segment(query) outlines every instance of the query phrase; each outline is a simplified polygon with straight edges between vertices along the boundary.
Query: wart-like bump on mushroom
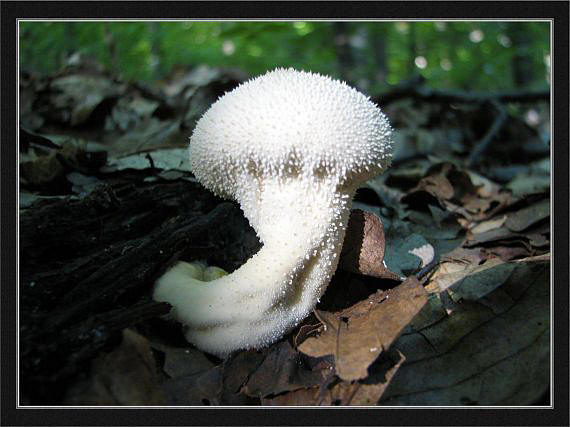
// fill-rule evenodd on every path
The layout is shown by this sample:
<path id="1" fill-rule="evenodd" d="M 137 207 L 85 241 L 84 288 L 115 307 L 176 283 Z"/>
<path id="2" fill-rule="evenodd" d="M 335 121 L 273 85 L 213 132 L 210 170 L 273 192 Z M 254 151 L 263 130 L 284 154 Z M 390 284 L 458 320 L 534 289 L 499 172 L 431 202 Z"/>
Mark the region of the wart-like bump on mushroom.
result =
<path id="1" fill-rule="evenodd" d="M 219 196 L 236 200 L 263 243 L 262 249 L 233 273 L 208 282 L 200 281 L 188 274 L 187 263 L 179 262 L 159 279 L 154 290 L 154 300 L 168 302 L 173 306 L 171 316 L 185 325 L 185 337 L 200 349 L 223 357 L 238 349 L 260 348 L 273 343 L 298 324 L 310 313 L 325 290 L 338 264 L 353 197 L 358 186 L 382 172 L 389 165 L 392 153 L 392 130 L 386 116 L 366 96 L 344 83 L 318 74 L 290 69 L 278 69 L 246 82 L 217 100 L 198 122 L 190 141 L 191 169 L 201 183 Z"/>

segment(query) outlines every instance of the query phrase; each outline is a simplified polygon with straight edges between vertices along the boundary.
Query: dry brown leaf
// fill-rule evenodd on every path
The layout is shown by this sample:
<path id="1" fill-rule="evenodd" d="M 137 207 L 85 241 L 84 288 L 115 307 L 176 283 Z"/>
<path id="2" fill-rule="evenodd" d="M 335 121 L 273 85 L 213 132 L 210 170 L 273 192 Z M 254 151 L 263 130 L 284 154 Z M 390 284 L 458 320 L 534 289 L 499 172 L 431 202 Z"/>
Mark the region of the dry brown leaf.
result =
<path id="1" fill-rule="evenodd" d="M 480 221 L 490 217 L 500 208 L 512 201 L 509 192 L 504 191 L 496 184 L 481 176 L 474 173 L 459 169 L 451 163 L 439 163 L 431 167 L 428 171 L 428 175 L 421 179 L 417 186 L 406 195 L 403 200 L 410 203 L 415 199 L 421 199 L 421 191 L 426 192 L 437 199 L 441 205 L 454 214 L 459 214 L 470 221 Z"/>
<path id="2" fill-rule="evenodd" d="M 367 406 L 376 405 L 384 392 L 389 385 L 391 380 L 405 360 L 402 354 L 395 352 L 398 358 L 396 362 L 388 359 L 383 360 L 375 369 L 374 379 L 356 382 L 339 382 L 329 387 L 302 389 L 280 395 L 270 399 L 263 399 L 261 404 L 275 406 L 327 406 L 331 405 L 340 406 Z"/>
<path id="3" fill-rule="evenodd" d="M 515 263 L 505 263 L 500 260 L 490 259 L 483 264 L 474 268 L 471 272 L 457 281 L 447 288 L 448 291 L 454 301 L 466 300 L 471 301 L 476 301 L 503 285 L 509 278 L 516 267 Z"/>
<path id="4" fill-rule="evenodd" d="M 447 178 L 447 177 L 442 174 L 435 174 L 422 178 L 415 189 L 412 191 L 419 191 L 423 190 L 433 195 L 439 200 L 448 200 L 454 197 L 455 192 L 453 186 Z"/>
<path id="5" fill-rule="evenodd" d="M 174 378 L 191 375 L 210 370 L 215 365 L 207 359 L 203 353 L 193 348 L 179 348 L 157 343 L 151 343 L 151 347 L 152 347 L 164 353 L 164 363 L 163 370 L 169 377 Z"/>
<path id="6" fill-rule="evenodd" d="M 501 191 L 501 186 L 492 181 L 485 177 L 473 171 L 465 171 L 469 177 L 471 182 L 476 189 L 477 193 L 480 197 L 487 198 L 491 198 L 496 197 Z"/>
<path id="7" fill-rule="evenodd" d="M 516 260 L 513 262 L 522 263 L 550 263 L 551 261 L 551 257 L 550 253 L 548 253 L 539 255 Z"/>
<path id="8" fill-rule="evenodd" d="M 472 248 L 456 247 L 453 251 L 449 252 L 442 256 L 441 262 L 448 262 L 461 261 L 465 263 L 473 263 L 478 264 L 485 259 L 484 255 L 480 248 Z"/>
<path id="9" fill-rule="evenodd" d="M 322 325 L 318 323 L 311 323 L 302 325 L 299 329 L 293 340 L 296 348 L 310 336 L 316 334 Z"/>
<path id="10" fill-rule="evenodd" d="M 476 263 L 466 263 L 462 261 L 450 261 L 441 263 L 431 278 L 430 282 L 426 288 L 432 292 L 440 292 L 448 289 L 454 301 L 462 299 L 477 300 L 503 284 L 507 280 L 515 265 L 510 263 L 506 263 L 498 258 L 490 258 L 480 265 Z"/>
<path id="11" fill-rule="evenodd" d="M 330 404 L 330 398 L 325 401 L 319 402 L 320 392 L 320 388 L 310 388 L 308 389 L 300 389 L 268 399 L 262 399 L 262 405 L 273 406 L 313 406 L 319 404 L 327 405 Z"/>
<path id="12" fill-rule="evenodd" d="M 472 171 L 461 171 L 460 173 L 464 178 L 464 182 L 468 183 L 465 189 L 465 194 L 461 199 L 462 203 L 466 209 L 476 214 L 479 220 L 490 217 L 497 208 L 504 206 L 512 201 L 512 197 L 508 191 L 504 191 L 501 186 L 491 181 L 487 178 Z M 497 205 L 493 209 L 489 209 L 493 204 Z"/>
<path id="13" fill-rule="evenodd" d="M 470 232 L 474 234 L 479 234 L 485 232 L 502 227 L 505 222 L 507 218 L 505 214 L 504 216 L 481 222 L 476 225 L 470 229 Z"/>
<path id="14" fill-rule="evenodd" d="M 52 183 L 53 181 L 62 176 L 64 172 L 64 168 L 56 157 L 55 153 L 45 156 L 41 156 L 31 161 L 23 162 L 20 166 L 20 180 L 22 180 L 26 183 L 34 187 L 40 186 Z"/>
<path id="15" fill-rule="evenodd" d="M 323 374 L 318 370 L 314 371 L 303 365 L 302 356 L 292 348 L 288 341 L 284 341 L 271 347 L 265 359 L 257 369 L 251 374 L 247 383 L 241 391 L 245 394 L 254 397 L 264 397 L 272 394 L 276 394 L 301 388 L 310 388 L 323 382 Z"/>
<path id="16" fill-rule="evenodd" d="M 402 353 L 396 351 L 397 358 L 395 362 L 387 358 L 380 363 L 375 372 L 370 378 L 362 382 L 355 382 L 350 384 L 344 383 L 340 383 L 331 390 L 332 402 L 338 401 L 340 405 L 367 406 L 376 405 L 390 384 L 395 375 L 406 359 Z"/>
<path id="17" fill-rule="evenodd" d="M 171 405 L 221 405 L 222 386 L 223 384 L 221 366 L 217 366 L 209 370 L 191 375 L 171 379 L 164 382 L 161 386 L 168 397 L 167 403 Z"/>
<path id="18" fill-rule="evenodd" d="M 492 201 L 491 199 L 484 199 L 475 194 L 466 194 L 461 198 L 462 205 L 465 209 L 465 210 L 474 215 L 480 215 L 489 209 L 491 205 Z"/>
<path id="19" fill-rule="evenodd" d="M 40 187 L 52 184 L 59 178 L 63 177 L 66 170 L 62 161 L 74 165 L 78 164 L 79 160 L 84 154 L 83 150 L 70 143 L 66 143 L 60 149 L 53 151 L 46 155 L 39 156 L 32 160 L 22 162 L 20 165 L 20 179 L 27 184 L 34 187 Z"/>
<path id="20" fill-rule="evenodd" d="M 223 370 L 223 375 L 224 391 L 227 393 L 235 394 L 239 392 L 241 388 L 248 380 L 250 376 L 261 364 L 265 358 L 265 354 L 255 350 L 246 350 L 248 351 L 243 351 L 234 356 L 232 356 L 224 361 Z"/>
<path id="21" fill-rule="evenodd" d="M 109 147 L 109 155 L 117 157 L 147 151 L 153 150 L 157 148 L 169 148 L 182 147 L 187 144 L 188 134 L 181 131 L 180 120 L 160 120 L 156 117 L 152 117 L 137 124 L 135 128 L 115 139 Z"/>
<path id="22" fill-rule="evenodd" d="M 549 217 L 550 215 L 550 199 L 545 199 L 528 207 L 519 210 L 509 215 L 505 224 L 507 228 L 513 231 L 518 232 L 525 230 L 534 224 Z"/>
<path id="23" fill-rule="evenodd" d="M 505 226 L 494 229 L 470 236 L 464 244 L 465 247 L 471 247 L 483 245 L 497 244 L 500 242 L 509 242 L 513 243 L 515 242 L 520 243 L 530 249 L 528 239 L 524 235 L 511 231 Z"/>
<path id="24" fill-rule="evenodd" d="M 528 256 L 529 252 L 525 247 L 519 246 L 496 246 L 483 250 L 487 257 L 496 257 L 500 258 L 503 262 L 509 261 L 514 259 Z"/>
<path id="25" fill-rule="evenodd" d="M 66 111 L 64 117 L 71 126 L 75 126 L 86 122 L 90 117 L 93 112 L 104 100 L 116 98 L 125 93 L 126 86 L 118 84 L 108 77 L 102 76 L 82 74 L 73 74 L 57 77 L 52 80 L 50 85 L 52 106 L 57 111 Z"/>
<path id="26" fill-rule="evenodd" d="M 407 359 L 392 379 L 391 383 L 382 396 L 380 403 L 388 405 L 465 405 L 469 404 L 490 405 L 502 404 L 519 405 L 530 405 L 548 389 L 550 368 L 549 339 L 550 298 L 549 293 L 549 266 L 539 262 L 511 263 L 517 266 L 503 285 L 476 302 L 461 304 L 460 309 L 423 330 L 402 335 L 392 346 L 404 354 Z"/>
<path id="27" fill-rule="evenodd" d="M 166 403 L 166 397 L 159 385 L 159 380 L 152 351 L 147 339 L 130 329 L 124 329 L 123 334 L 123 339 L 120 345 L 111 352 L 94 360 L 90 379 L 79 383 L 69 389 L 65 400 L 66 404 L 81 405 L 157 405 Z"/>
<path id="28" fill-rule="evenodd" d="M 507 184 L 506 188 L 512 191 L 513 195 L 516 197 L 525 197 L 537 194 L 548 194 L 550 191 L 551 181 L 551 177 L 550 173 L 531 171 L 520 173 Z"/>
<path id="29" fill-rule="evenodd" d="M 421 262 L 421 266 L 422 268 L 426 266 L 431 263 L 434 259 L 435 255 L 435 251 L 432 245 L 429 243 L 413 249 L 408 251 L 410 253 L 420 258 Z"/>
<path id="30" fill-rule="evenodd" d="M 382 351 L 389 348 L 393 342 L 421 309 L 427 301 L 427 293 L 415 277 L 411 276 L 400 285 L 388 292 L 378 291 L 367 299 L 339 313 L 329 314 L 321 335 L 309 338 L 300 345 L 299 350 L 313 357 L 317 357 L 331 354 L 335 356 L 336 372 L 339 377 L 348 381 L 364 378 L 368 375 L 368 367 L 378 356 Z"/>

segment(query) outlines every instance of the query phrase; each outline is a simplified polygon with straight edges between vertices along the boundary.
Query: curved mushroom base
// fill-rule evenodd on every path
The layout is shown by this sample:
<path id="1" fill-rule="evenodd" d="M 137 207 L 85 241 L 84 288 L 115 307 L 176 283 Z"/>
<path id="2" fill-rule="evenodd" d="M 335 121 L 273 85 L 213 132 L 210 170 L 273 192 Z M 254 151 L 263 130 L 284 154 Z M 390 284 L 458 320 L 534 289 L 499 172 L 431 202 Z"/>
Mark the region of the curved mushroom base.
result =
<path id="1" fill-rule="evenodd" d="M 191 277 L 186 263 L 178 263 L 158 280 L 154 293 L 154 300 L 169 302 L 173 307 L 170 315 L 185 325 L 185 338 L 202 350 L 224 357 L 238 349 L 261 348 L 278 340 L 288 331 L 300 323 L 312 310 L 324 292 L 337 266 L 349 214 L 354 189 L 340 189 L 333 183 L 311 183 L 312 189 L 308 191 L 308 184 L 292 180 L 284 182 L 266 180 L 262 186 L 250 186 L 255 192 L 242 195 L 240 202 L 245 213 L 264 244 L 263 248 L 234 273 L 210 282 L 201 282 Z"/>

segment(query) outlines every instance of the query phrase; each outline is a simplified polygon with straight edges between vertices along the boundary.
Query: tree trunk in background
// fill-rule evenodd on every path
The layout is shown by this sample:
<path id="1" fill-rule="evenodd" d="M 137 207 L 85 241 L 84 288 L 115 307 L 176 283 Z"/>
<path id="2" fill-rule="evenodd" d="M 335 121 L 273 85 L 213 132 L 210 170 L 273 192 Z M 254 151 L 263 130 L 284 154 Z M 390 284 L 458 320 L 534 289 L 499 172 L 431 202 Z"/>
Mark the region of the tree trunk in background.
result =
<path id="1" fill-rule="evenodd" d="M 351 81 L 352 74 L 351 72 L 354 66 L 354 58 L 351 50 L 350 41 L 350 30 L 349 23 L 345 22 L 334 22 L 333 25 L 334 39 L 334 43 L 337 59 L 338 69 L 341 79 Z"/>
<path id="2" fill-rule="evenodd" d="M 525 27 L 517 23 L 510 23 L 508 29 L 508 34 L 512 41 L 515 52 L 512 58 L 512 74 L 515 87 L 520 88 L 525 87 L 534 81 L 534 73 L 532 59 L 529 54 L 530 51 L 531 35 L 527 32 Z"/>
<path id="3" fill-rule="evenodd" d="M 371 81 L 380 85 L 385 86 L 388 71 L 387 67 L 386 52 L 386 36 L 388 27 L 385 25 L 379 25 L 375 24 L 370 34 L 370 44 L 372 48 L 374 59 Z"/>
<path id="4" fill-rule="evenodd" d="M 460 45 L 460 41 L 458 37 L 448 36 L 449 43 L 445 45 L 448 52 L 448 57 L 450 61 L 452 67 L 458 67 L 459 63 L 459 59 L 457 53 Z M 446 85 L 453 87 L 453 86 L 465 88 L 458 81 L 453 79 L 453 73 L 449 73 L 446 77 Z M 447 23 L 447 34 L 453 34 L 456 30 L 454 21 Z"/>
<path id="5" fill-rule="evenodd" d="M 112 32 L 109 23 L 105 21 L 104 26 L 104 42 L 107 48 L 110 60 L 110 66 L 112 74 L 116 76 L 119 74 L 120 70 L 119 66 L 118 53 L 113 33 Z"/>
<path id="6" fill-rule="evenodd" d="M 71 56 L 72 56 L 76 49 L 74 41 L 76 40 L 76 27 L 77 23 L 68 23 L 64 28 L 64 32 L 65 36 L 64 45 L 65 47 L 63 53 L 59 59 L 59 65 L 64 67 Z"/>
<path id="7" fill-rule="evenodd" d="M 408 65 L 408 77 L 412 77 L 416 73 L 415 64 L 415 60 L 417 51 L 416 46 L 416 34 L 415 23 L 411 22 L 409 25 L 408 51 L 408 56 L 409 60 Z"/>
<path id="8" fill-rule="evenodd" d="M 159 22 L 153 21 L 148 23 L 151 42 L 152 62 L 152 68 L 153 76 L 157 78 L 163 73 L 162 64 L 160 60 L 161 56 L 162 29 Z"/>

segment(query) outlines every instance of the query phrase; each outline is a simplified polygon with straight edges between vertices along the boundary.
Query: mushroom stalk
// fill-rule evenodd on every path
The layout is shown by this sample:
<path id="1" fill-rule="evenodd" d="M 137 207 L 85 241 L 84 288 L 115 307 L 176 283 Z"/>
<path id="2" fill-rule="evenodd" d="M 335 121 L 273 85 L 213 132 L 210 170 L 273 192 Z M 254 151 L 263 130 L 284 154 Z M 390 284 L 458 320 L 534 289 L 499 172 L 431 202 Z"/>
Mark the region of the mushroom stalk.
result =
<path id="1" fill-rule="evenodd" d="M 337 266 L 351 207 L 354 188 L 341 188 L 328 182 L 318 183 L 316 187 L 307 188 L 307 184 L 294 180 L 283 181 L 276 179 L 271 182 L 265 181 L 261 189 L 258 185 L 255 190 L 242 196 L 248 199 L 255 199 L 254 204 L 242 203 L 253 208 L 254 215 L 246 215 L 262 240 L 263 248 L 232 274 L 209 282 L 182 280 L 184 264 L 180 263 L 160 278 L 155 289 L 154 299 L 174 303 L 172 315 L 184 324 L 186 339 L 205 351 L 223 356 L 227 353 L 220 350 L 247 347 L 261 348 L 277 340 L 306 317 L 324 292 Z M 259 221 L 259 218 L 271 218 L 271 221 Z M 308 197 L 299 197 L 305 193 Z"/>
<path id="2" fill-rule="evenodd" d="M 187 263 L 178 263 L 157 281 L 153 299 L 169 302 L 173 307 L 171 315 L 185 325 L 185 338 L 203 350 L 223 357 L 236 349 L 264 347 L 277 340 L 307 316 L 323 294 L 337 266 L 350 213 L 352 198 L 358 185 L 378 174 L 390 163 L 392 145 L 390 125 L 381 111 L 363 95 L 345 84 L 320 75 L 289 70 L 274 71 L 246 83 L 220 98 L 200 120 L 192 136 L 190 148 L 193 171 L 202 184 L 221 196 L 236 199 L 263 244 L 263 248 L 235 272 L 210 282 L 202 282 L 192 278 Z"/>

